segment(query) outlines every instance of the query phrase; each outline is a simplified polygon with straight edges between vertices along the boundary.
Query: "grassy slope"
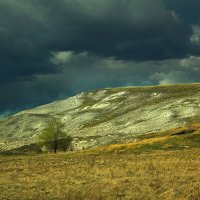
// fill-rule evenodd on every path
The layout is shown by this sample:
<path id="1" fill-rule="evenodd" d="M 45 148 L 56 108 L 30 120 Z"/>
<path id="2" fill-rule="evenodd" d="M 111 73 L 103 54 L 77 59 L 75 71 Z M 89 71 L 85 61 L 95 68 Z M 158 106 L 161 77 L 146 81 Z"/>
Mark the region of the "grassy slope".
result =
<path id="1" fill-rule="evenodd" d="M 125 144 L 115 144 L 95 149 L 98 151 L 118 151 L 123 152 L 129 151 L 137 153 L 140 153 L 148 151 L 148 152 L 154 150 L 178 150 L 194 148 L 200 148 L 200 123 L 194 123 L 190 125 L 188 126 L 190 127 L 182 127 L 174 129 L 169 130 L 164 132 L 145 134 L 138 137 L 137 137 L 136 141 Z"/>
<path id="2" fill-rule="evenodd" d="M 200 124 L 193 124 L 191 128 L 193 132 L 188 131 L 187 126 L 162 133 L 149 134 L 141 137 L 138 142 L 126 144 L 118 144 L 92 150 L 53 155 L 51 154 L 27 156 L 0 156 L 0 199 L 22 200 L 35 199 L 61 199 L 66 200 L 81 199 L 106 199 L 112 200 L 115 199 L 179 199 L 200 199 L 200 170 L 199 166 L 200 162 Z"/>

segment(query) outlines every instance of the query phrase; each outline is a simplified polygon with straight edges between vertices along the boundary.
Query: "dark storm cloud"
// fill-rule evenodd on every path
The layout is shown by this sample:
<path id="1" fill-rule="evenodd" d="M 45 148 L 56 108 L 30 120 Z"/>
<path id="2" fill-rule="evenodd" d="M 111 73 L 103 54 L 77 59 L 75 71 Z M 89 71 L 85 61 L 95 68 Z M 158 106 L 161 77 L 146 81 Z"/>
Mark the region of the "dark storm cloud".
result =
<path id="1" fill-rule="evenodd" d="M 3 53 L 2 58 L 12 58 L 13 62 L 35 62 L 47 58 L 49 51 L 69 50 L 78 52 L 85 51 L 91 52 L 103 56 L 110 56 L 118 59 L 143 60 L 149 60 L 182 57 L 189 53 L 190 44 L 189 39 L 192 34 L 192 30 L 190 26 L 181 21 L 174 19 L 172 15 L 171 10 L 167 10 L 164 5 L 158 0 L 150 0 L 152 1 L 142 0 L 138 1 L 134 0 L 122 0 L 99 1 L 87 0 L 83 1 L 73 0 L 65 0 L 55 1 L 51 0 L 19 1 L 14 0 L 12 1 L 4 1 L 0 3 L 1 35 L 1 49 Z M 37 50 L 43 51 L 36 54 Z"/>
<path id="2" fill-rule="evenodd" d="M 85 51 L 94 53 L 103 57 L 115 57 L 116 59 L 143 60 L 150 60 L 183 57 L 189 53 L 190 49 L 190 36 L 192 35 L 192 31 L 191 27 L 183 22 L 184 21 L 174 19 L 171 10 L 167 10 L 160 0 L 153 0 L 149 1 L 145 0 L 138 1 L 132 0 L 93 1 L 89 0 L 83 1 L 69 1 L 63 1 L 62 8 L 58 7 L 50 11 L 49 20 L 51 27 L 56 27 L 57 32 L 53 30 L 52 40 L 47 44 L 50 50 L 69 50 L 78 52 Z M 52 19 L 51 16 L 56 16 L 56 19 Z"/>
<path id="3" fill-rule="evenodd" d="M 168 71 L 163 70 L 162 75 L 153 75 L 160 72 L 157 66 L 169 66 L 163 63 L 165 59 L 172 59 L 183 58 L 190 54 L 198 56 L 200 53 L 200 49 L 198 32 L 199 28 L 197 8 L 199 8 L 199 1 L 142 0 L 83 0 L 0 0 L 0 7 L 0 111 L 9 111 L 18 110 L 27 106 L 33 106 L 51 101 L 57 98 L 74 94 L 83 90 L 87 90 L 101 87 L 114 86 L 118 86 L 134 84 L 149 84 L 162 82 L 162 78 L 166 76 L 169 77 L 181 76 L 180 70 L 172 69 Z M 63 62 L 52 62 L 52 59 L 60 52 L 64 52 L 60 59 L 64 55 L 66 60 L 66 52 L 73 54 L 68 61 Z M 188 14 L 184 11 L 188 11 L 186 5 L 195 10 L 193 14 Z M 154 60 L 161 61 L 163 65 L 150 64 L 148 63 Z M 191 25 L 195 25 L 196 34 L 191 41 L 193 32 Z M 141 62 L 139 65 L 134 61 Z M 186 80 L 190 80 L 190 76 Z"/>
<path id="4" fill-rule="evenodd" d="M 184 21 L 190 24 L 200 24 L 200 11 L 199 13 L 200 5 L 200 1 L 198 0 L 164 0 L 164 4 L 165 2 L 168 9 L 170 9 L 175 10 L 181 17 Z"/>

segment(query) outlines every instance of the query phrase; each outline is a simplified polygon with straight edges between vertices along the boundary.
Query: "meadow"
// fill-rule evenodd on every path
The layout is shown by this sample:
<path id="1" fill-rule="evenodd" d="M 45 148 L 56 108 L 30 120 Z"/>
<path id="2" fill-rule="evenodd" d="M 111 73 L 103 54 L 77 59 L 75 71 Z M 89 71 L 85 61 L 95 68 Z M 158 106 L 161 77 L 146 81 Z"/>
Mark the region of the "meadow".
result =
<path id="1" fill-rule="evenodd" d="M 200 199 L 200 149 L 186 149 L 188 150 L 162 151 L 146 152 L 137 154 L 130 151 L 124 152 L 102 152 L 97 154 L 97 152 L 84 152 L 66 153 L 25 156 L 0 156 L 0 199 L 6 200 L 51 199 L 75 200 L 88 199 L 95 200 L 106 199 L 110 200 L 117 199 L 180 199 L 184 200 L 189 199 L 193 200 Z"/>
<path id="2" fill-rule="evenodd" d="M 195 200 L 200 199 L 200 124 L 193 124 L 192 128 L 184 127 L 171 130 L 161 133 L 155 133 L 141 136 L 137 141 L 124 144 L 117 144 L 81 151 L 77 151 L 54 154 L 49 153 L 43 154 L 9 155 L 0 155 L 0 199 L 3 200 L 88 200 L 116 200 L 120 199 L 129 200 L 152 200 L 168 199 L 174 200 L 178 199 L 183 200 Z"/>

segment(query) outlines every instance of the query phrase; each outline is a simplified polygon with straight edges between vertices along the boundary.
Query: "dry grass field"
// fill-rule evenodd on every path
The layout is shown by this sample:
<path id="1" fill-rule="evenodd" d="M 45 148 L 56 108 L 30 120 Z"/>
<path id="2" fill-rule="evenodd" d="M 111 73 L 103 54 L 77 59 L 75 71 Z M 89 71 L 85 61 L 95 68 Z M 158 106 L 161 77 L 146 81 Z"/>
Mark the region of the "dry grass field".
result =
<path id="1" fill-rule="evenodd" d="M 141 136 L 137 141 L 126 144 L 116 144 L 90 150 L 53 154 L 17 155 L 0 155 L 0 199 L 3 200 L 88 200 L 116 200 L 120 199 L 129 200 L 153 200 L 168 199 L 174 200 L 178 199 L 183 200 L 200 200 L 200 126 L 199 123 L 189 127 L 183 127 L 160 133 L 149 134 Z"/>
<path id="2" fill-rule="evenodd" d="M 164 151 L 145 152 L 138 154 L 129 151 L 121 153 L 119 152 L 101 152 L 97 154 L 97 152 L 81 152 L 61 154 L 54 155 L 52 154 L 29 156 L 0 156 L 0 200 L 30 200 L 28 199 L 40 200 L 47 199 L 80 200 L 84 199 L 93 200 L 138 199 L 144 200 L 147 199 L 179 199 L 184 200 L 189 199 L 193 200 L 200 199 L 200 149 L 192 149 L 188 150 Z"/>

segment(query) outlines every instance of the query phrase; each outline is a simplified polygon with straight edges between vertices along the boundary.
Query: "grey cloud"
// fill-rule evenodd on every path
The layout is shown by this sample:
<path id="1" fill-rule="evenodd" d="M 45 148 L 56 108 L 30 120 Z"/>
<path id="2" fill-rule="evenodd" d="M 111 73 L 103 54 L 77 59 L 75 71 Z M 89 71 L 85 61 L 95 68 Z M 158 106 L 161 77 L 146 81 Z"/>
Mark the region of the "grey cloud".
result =
<path id="1" fill-rule="evenodd" d="M 191 37 L 191 42 L 195 45 L 199 46 L 200 48 L 200 26 L 193 26 L 193 35 Z"/>
<path id="2" fill-rule="evenodd" d="M 112 58 L 102 58 L 85 53 L 75 54 L 72 52 L 61 52 L 53 55 L 52 61 L 55 62 L 56 61 L 58 65 L 62 65 L 63 71 L 70 76 L 80 73 L 79 76 L 75 76 L 75 80 L 73 80 L 74 85 L 76 86 L 80 85 L 84 88 L 84 82 L 90 85 L 95 85 L 96 80 L 102 87 L 104 82 L 108 87 L 109 83 L 111 86 L 119 84 L 120 85 L 147 85 L 167 83 L 176 83 L 189 82 L 193 81 L 195 82 L 199 81 L 199 72 L 200 61 L 199 57 L 192 56 L 187 58 L 181 59 L 173 59 L 161 61 L 148 61 L 140 62 L 130 61 L 116 60 Z M 79 64 L 82 63 L 83 71 L 79 71 Z M 89 89 L 90 87 L 85 86 L 84 90 L 85 89 Z M 88 79 L 88 81 L 85 80 Z"/>
<path id="3" fill-rule="evenodd" d="M 186 68 L 190 70 L 191 72 L 191 70 L 196 71 L 200 71 L 200 57 L 190 56 L 190 57 L 180 60 L 180 65 L 184 68 Z"/>
<path id="4" fill-rule="evenodd" d="M 190 82 L 189 78 L 188 78 L 187 74 L 181 71 L 170 71 L 169 73 L 165 73 L 161 72 L 160 73 L 156 72 L 156 73 L 149 76 L 150 80 L 158 82 L 161 85 L 166 84 L 170 84 L 181 83 Z"/>

